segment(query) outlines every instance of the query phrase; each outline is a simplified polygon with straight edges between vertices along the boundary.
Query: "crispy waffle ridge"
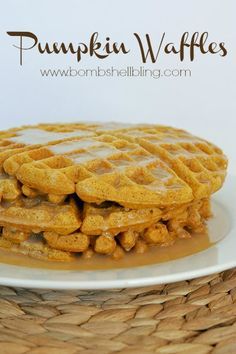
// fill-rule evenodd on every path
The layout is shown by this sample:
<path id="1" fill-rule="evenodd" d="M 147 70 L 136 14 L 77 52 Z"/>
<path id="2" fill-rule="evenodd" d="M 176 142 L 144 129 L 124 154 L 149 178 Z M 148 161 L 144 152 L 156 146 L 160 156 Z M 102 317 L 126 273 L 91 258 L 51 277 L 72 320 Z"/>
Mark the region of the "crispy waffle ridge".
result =
<path id="1" fill-rule="evenodd" d="M 0 225 L 2 232 L 0 239 L 0 247 L 7 248 L 30 255 L 34 257 L 59 260 L 71 260 L 76 253 L 82 253 L 88 258 L 93 253 L 112 254 L 114 258 L 119 258 L 123 253 L 135 248 L 137 252 L 142 252 L 151 244 L 170 244 L 178 237 L 190 237 L 190 233 L 205 229 L 205 221 L 210 215 L 209 199 L 211 194 L 218 190 L 222 185 L 226 175 L 227 159 L 219 148 L 182 130 L 156 125 L 135 125 L 91 122 L 87 124 L 78 122 L 73 124 L 40 124 L 36 126 L 27 126 L 0 132 Z"/>

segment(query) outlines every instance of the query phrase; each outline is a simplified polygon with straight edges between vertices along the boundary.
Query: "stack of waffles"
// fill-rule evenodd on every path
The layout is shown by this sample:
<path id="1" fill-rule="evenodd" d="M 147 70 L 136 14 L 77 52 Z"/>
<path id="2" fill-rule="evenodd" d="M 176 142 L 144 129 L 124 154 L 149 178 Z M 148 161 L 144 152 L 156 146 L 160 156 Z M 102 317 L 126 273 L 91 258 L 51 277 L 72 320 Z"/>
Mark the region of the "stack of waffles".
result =
<path id="1" fill-rule="evenodd" d="M 67 261 L 75 259 L 78 255 L 88 258 L 97 253 L 111 256 L 117 260 L 129 251 L 144 252 L 151 244 L 170 245 L 178 238 L 188 238 L 194 233 L 206 231 L 205 221 L 211 216 L 209 197 L 222 186 L 226 175 L 227 159 L 219 148 L 182 130 L 156 125 L 130 125 L 111 123 L 65 124 L 28 126 L 0 132 L 0 247 L 38 258 Z"/>

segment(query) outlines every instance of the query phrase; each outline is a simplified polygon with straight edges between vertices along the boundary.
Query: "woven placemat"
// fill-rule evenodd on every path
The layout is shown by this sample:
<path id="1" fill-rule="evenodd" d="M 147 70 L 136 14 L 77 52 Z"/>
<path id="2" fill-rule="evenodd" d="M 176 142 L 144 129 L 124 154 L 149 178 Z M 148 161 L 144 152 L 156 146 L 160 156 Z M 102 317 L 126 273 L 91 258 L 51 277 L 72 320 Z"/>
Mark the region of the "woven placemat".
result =
<path id="1" fill-rule="evenodd" d="M 200 354 L 236 354 L 236 268 L 225 272 L 187 281 L 170 284 L 131 289 L 98 291 L 65 291 L 37 290 L 18 288 L 0 287 L 0 354 L 20 354 L 24 353 L 43 354 L 72 354 L 76 353 L 95 354 L 121 353 L 126 354 L 148 354 L 152 353 L 169 354 L 181 353 Z"/>

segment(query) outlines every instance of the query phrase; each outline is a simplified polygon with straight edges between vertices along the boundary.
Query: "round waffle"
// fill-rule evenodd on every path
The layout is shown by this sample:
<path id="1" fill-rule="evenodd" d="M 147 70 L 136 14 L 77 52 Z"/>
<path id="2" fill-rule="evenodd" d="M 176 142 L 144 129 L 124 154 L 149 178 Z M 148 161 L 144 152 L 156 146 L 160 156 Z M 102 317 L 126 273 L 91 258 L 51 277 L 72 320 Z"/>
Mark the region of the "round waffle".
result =
<path id="1" fill-rule="evenodd" d="M 178 237 L 189 237 L 192 231 L 205 230 L 205 220 L 210 216 L 209 197 L 222 186 L 226 175 L 227 159 L 221 150 L 211 143 L 178 129 L 157 125 L 130 125 L 114 123 L 79 123 L 70 124 L 53 124 L 30 126 L 0 132 L 0 225 L 2 232 L 0 247 L 13 244 L 15 249 L 30 252 L 32 236 L 40 239 L 41 250 L 38 254 L 63 259 L 62 254 L 50 250 L 65 252 L 66 259 L 75 253 L 95 252 L 105 254 L 111 254 L 116 257 L 133 249 L 146 249 L 148 244 L 170 244 Z M 32 248 L 32 255 L 35 255 L 35 242 Z"/>

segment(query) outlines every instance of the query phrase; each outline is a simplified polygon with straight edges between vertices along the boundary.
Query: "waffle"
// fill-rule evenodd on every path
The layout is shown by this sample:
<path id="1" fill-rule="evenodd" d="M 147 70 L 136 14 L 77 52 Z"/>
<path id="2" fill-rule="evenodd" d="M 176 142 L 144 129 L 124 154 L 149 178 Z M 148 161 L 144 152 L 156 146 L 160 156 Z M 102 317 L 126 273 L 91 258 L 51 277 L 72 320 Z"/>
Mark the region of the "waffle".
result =
<path id="1" fill-rule="evenodd" d="M 113 256 L 117 260 L 127 252 L 143 252 L 152 245 L 168 246 L 174 243 L 177 238 L 188 238 L 195 233 L 207 232 L 206 221 L 211 215 L 210 204 L 210 196 L 222 186 L 226 175 L 227 159 L 219 148 L 182 130 L 158 125 L 136 125 L 92 122 L 88 124 L 80 122 L 71 124 L 42 124 L 0 131 L 0 224 L 1 230 L 0 247 L 38 258 L 63 261 L 73 260 L 77 254 L 87 258 L 96 253 Z"/>
<path id="2" fill-rule="evenodd" d="M 134 130 L 125 135 L 120 133 L 116 134 L 119 137 L 125 138 L 129 141 L 137 143 L 152 154 L 158 157 L 169 165 L 176 173 L 183 180 L 191 187 L 194 197 L 200 199 L 210 195 L 220 189 L 224 181 L 226 175 L 227 159 L 219 148 L 207 141 L 194 136 L 182 130 L 178 130 L 168 127 L 159 127 L 150 129 Z"/>
<path id="3" fill-rule="evenodd" d="M 46 231 L 55 231 L 62 235 L 67 234 L 80 228 L 81 222 L 79 211 L 74 202 L 63 205 L 56 205 L 46 201 L 30 200 L 22 200 L 24 199 L 11 203 L 0 205 L 0 226 L 9 226 L 20 230 L 37 232 Z"/>
<path id="4" fill-rule="evenodd" d="M 18 154 L 24 151 L 28 151 L 41 146 L 54 144 L 61 141 L 70 140 L 74 138 L 93 136 L 93 132 L 87 128 L 87 129 L 83 126 L 77 126 L 72 125 L 69 127 L 63 129 L 63 126 L 59 127 L 51 127 L 51 129 L 46 125 L 44 126 L 28 127 L 21 129 L 16 130 L 16 129 L 5 132 L 0 132 L 0 169 L 4 161 L 11 156 Z"/>
<path id="5" fill-rule="evenodd" d="M 70 124 L 68 125 L 40 125 L 33 127 L 28 126 L 16 129 L 11 129 L 8 131 L 1 131 L 0 134 L 0 199 L 11 200 L 17 199 L 20 194 L 17 181 L 17 180 L 13 177 L 18 165 L 16 160 L 14 166 L 12 165 L 12 170 L 6 175 L 3 168 L 3 165 L 6 160 L 12 156 L 20 156 L 21 152 L 30 151 L 45 145 L 52 145 L 58 142 L 72 139 L 76 137 L 76 138 L 93 136 L 94 134 L 91 130 L 90 126 L 88 126 L 81 124 Z M 25 161 L 20 160 L 22 164 Z M 12 177 L 8 178 L 10 174 Z"/>
<path id="6" fill-rule="evenodd" d="M 158 208 L 132 209 L 125 209 L 120 206 L 111 204 L 111 205 L 104 204 L 99 206 L 95 204 L 85 203 L 84 206 L 83 219 L 83 223 L 81 227 L 82 232 L 88 235 L 99 235 L 103 233 L 108 233 L 114 235 L 114 236 L 120 233 L 120 232 L 135 228 L 135 229 L 142 228 L 149 225 L 161 219 L 162 211 Z"/>
<path id="7" fill-rule="evenodd" d="M 16 178 L 26 186 L 46 194 L 67 195 L 76 192 L 80 199 L 87 202 L 94 202 L 99 204 L 105 201 L 113 201 L 127 207 L 139 208 L 144 207 L 150 207 L 154 205 L 170 205 L 175 203 L 177 198 L 180 202 L 186 202 L 192 200 L 192 191 L 189 186 L 176 175 L 167 165 L 138 145 L 121 139 L 117 140 L 115 137 L 102 135 L 98 137 L 69 141 L 19 154 L 23 160 L 34 159 L 28 163 L 23 163 L 16 172 Z M 4 166 L 5 171 L 10 172 L 18 156 L 14 156 L 5 161 Z"/>

